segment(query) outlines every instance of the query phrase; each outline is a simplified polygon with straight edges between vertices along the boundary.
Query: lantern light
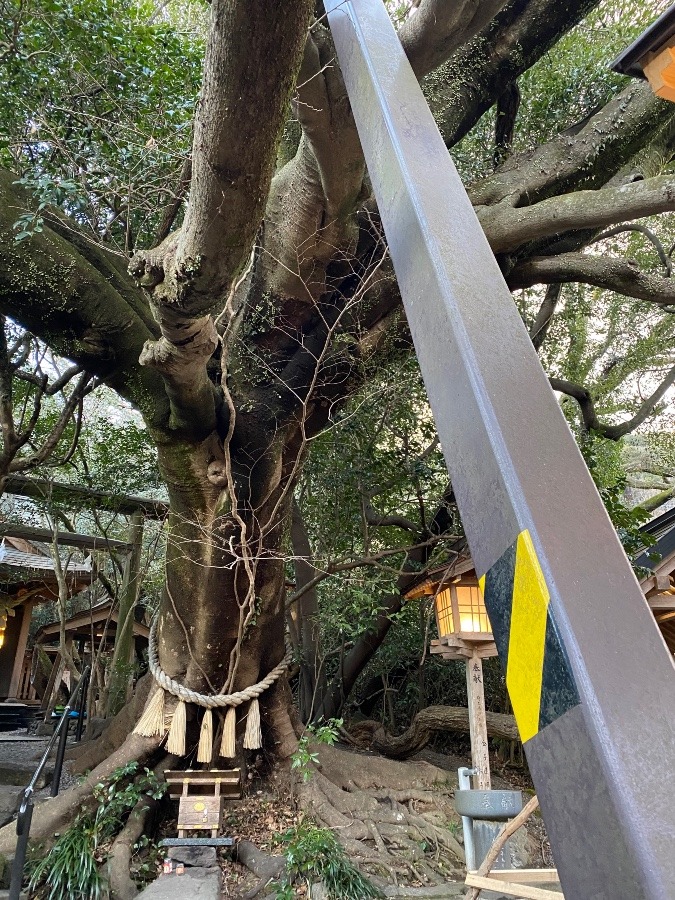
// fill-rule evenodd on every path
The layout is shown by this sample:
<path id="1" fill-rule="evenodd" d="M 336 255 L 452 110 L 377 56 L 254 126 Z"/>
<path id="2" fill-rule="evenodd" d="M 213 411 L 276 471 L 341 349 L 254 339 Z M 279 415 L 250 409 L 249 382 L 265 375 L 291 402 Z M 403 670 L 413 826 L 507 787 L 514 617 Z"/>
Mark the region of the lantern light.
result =
<path id="1" fill-rule="evenodd" d="M 465 634 L 474 635 L 486 635 L 486 640 L 492 640 L 491 627 L 480 588 L 476 579 L 470 579 L 460 577 L 435 595 L 435 603 L 439 636 L 441 638 L 454 634 L 460 637 Z"/>
<path id="2" fill-rule="evenodd" d="M 675 4 L 672 4 L 654 23 L 614 60 L 610 68 L 617 73 L 647 79 L 654 93 L 664 99 L 675 103 Z"/>
<path id="3" fill-rule="evenodd" d="M 425 596 L 433 598 L 439 638 L 431 640 L 430 652 L 446 660 L 464 660 L 466 667 L 467 691 L 473 768 L 475 772 L 475 786 L 482 790 L 489 790 L 491 785 L 484 692 L 482 659 L 498 655 L 481 589 L 472 562 L 468 560 L 462 564 L 459 574 L 456 566 L 454 577 L 448 580 L 445 573 L 437 580 L 430 578 L 407 593 L 407 599 L 416 599 Z"/>

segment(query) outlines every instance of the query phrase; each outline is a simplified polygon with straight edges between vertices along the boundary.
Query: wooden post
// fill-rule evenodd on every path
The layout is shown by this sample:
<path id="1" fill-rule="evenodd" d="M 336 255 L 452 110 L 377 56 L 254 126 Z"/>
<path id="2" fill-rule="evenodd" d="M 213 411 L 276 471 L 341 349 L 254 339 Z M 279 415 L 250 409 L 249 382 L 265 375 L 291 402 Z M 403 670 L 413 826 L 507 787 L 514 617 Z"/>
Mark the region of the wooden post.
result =
<path id="1" fill-rule="evenodd" d="M 474 781 L 475 788 L 481 790 L 491 790 L 491 784 L 485 705 L 482 660 L 474 649 L 472 656 L 467 660 L 466 667 L 470 736 L 472 755 L 472 766 L 477 772 Z"/>
<path id="2" fill-rule="evenodd" d="M 49 722 L 51 714 L 57 702 L 58 694 L 66 669 L 66 659 L 59 653 L 56 658 L 50 679 L 42 705 L 46 710 L 45 721 Z M 66 636 L 65 649 L 68 656 L 70 657 L 73 639 L 72 636 Z"/>
<path id="3" fill-rule="evenodd" d="M 27 600 L 23 605 L 22 614 L 23 616 L 17 643 L 8 693 L 8 699 L 17 699 L 19 694 L 20 682 L 24 664 L 33 606 L 33 600 Z"/>
<path id="4" fill-rule="evenodd" d="M 111 668 L 107 708 L 107 717 L 115 716 L 126 704 L 128 691 L 131 680 L 131 664 L 133 659 L 134 641 L 133 636 L 134 614 L 140 587 L 140 566 L 144 521 L 143 512 L 137 511 L 131 515 L 127 537 L 131 550 L 126 558 L 120 595 L 115 644 Z"/>

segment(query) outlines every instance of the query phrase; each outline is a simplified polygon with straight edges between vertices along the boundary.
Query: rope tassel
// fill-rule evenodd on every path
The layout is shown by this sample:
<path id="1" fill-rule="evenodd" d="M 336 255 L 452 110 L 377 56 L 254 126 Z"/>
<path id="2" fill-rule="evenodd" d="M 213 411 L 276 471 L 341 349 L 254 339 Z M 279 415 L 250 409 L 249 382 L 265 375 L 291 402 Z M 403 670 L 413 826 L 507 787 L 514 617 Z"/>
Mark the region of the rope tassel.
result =
<path id="1" fill-rule="evenodd" d="M 259 704 L 258 698 L 254 697 L 250 703 L 247 718 L 247 722 L 243 745 L 244 749 L 258 749 L 262 747 L 262 740 Z"/>
<path id="2" fill-rule="evenodd" d="M 210 764 L 212 759 L 213 751 L 213 717 L 211 709 L 207 708 L 203 718 L 200 733 L 197 756 L 197 761 Z"/>
<path id="3" fill-rule="evenodd" d="M 147 737 L 162 736 L 165 734 L 165 691 L 160 687 L 155 693 L 146 708 L 141 718 L 134 729 L 134 733 Z"/>
<path id="4" fill-rule="evenodd" d="M 236 711 L 235 707 L 228 707 L 224 722 L 223 731 L 219 755 L 224 758 L 233 759 L 236 753 L 235 741 L 236 735 Z"/>
<path id="5" fill-rule="evenodd" d="M 185 756 L 187 713 L 186 703 L 181 700 L 178 704 L 172 719 L 168 737 L 167 750 L 170 754 L 181 756 Z"/>

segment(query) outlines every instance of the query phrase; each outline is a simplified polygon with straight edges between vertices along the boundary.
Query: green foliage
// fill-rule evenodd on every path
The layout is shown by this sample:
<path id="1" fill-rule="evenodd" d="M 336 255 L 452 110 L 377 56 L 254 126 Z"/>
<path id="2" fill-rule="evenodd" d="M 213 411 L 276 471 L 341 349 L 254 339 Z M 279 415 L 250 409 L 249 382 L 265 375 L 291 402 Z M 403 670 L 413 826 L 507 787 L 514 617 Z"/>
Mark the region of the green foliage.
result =
<path id="1" fill-rule="evenodd" d="M 287 864 L 287 874 L 276 890 L 276 900 L 287 900 L 294 896 L 291 885 L 294 880 L 299 877 L 306 879 L 308 883 L 320 881 L 325 885 L 330 900 L 368 900 L 368 898 L 380 898 L 384 895 L 364 876 L 359 872 L 349 860 L 332 831 L 317 826 L 306 819 L 298 825 L 284 832 L 278 839 L 283 849 Z"/>
<path id="2" fill-rule="evenodd" d="M 203 43 L 200 33 L 177 28 L 163 17 L 156 17 L 154 5 L 148 0 L 0 0 L 0 16 L 11 39 L 0 57 L 3 88 L 0 104 L 0 164 L 22 175 L 21 182 L 35 196 L 40 208 L 35 215 L 26 213 L 16 220 L 18 241 L 41 229 L 40 214 L 48 204 L 60 207 L 90 235 L 127 251 L 150 239 L 189 149 L 194 106 L 199 84 Z"/>
<path id="3" fill-rule="evenodd" d="M 158 780 L 151 770 L 141 768 L 134 762 L 116 769 L 107 781 L 96 785 L 93 792 L 98 804 L 93 813 L 86 811 L 80 813 L 71 826 L 33 866 L 29 886 L 32 896 L 47 900 L 98 900 L 106 895 L 106 881 L 99 867 L 106 859 L 108 845 L 121 828 L 126 817 L 145 795 L 159 800 L 167 786 Z"/>
<path id="4" fill-rule="evenodd" d="M 583 436 L 580 446 L 590 472 L 595 482 L 606 509 L 629 558 L 636 556 L 642 549 L 653 545 L 656 540 L 639 529 L 651 518 L 650 513 L 639 507 L 629 508 L 625 502 L 626 476 L 620 463 L 616 465 L 619 447 L 608 447 L 609 442 L 591 434 Z"/>
<path id="5" fill-rule="evenodd" d="M 330 719 L 327 723 L 319 725 L 308 725 L 298 744 L 298 749 L 291 755 L 291 769 L 298 771 L 304 783 L 310 780 L 312 773 L 312 766 L 319 762 L 319 753 L 311 748 L 311 744 L 333 745 L 339 736 L 339 730 L 343 724 L 343 719 Z"/>

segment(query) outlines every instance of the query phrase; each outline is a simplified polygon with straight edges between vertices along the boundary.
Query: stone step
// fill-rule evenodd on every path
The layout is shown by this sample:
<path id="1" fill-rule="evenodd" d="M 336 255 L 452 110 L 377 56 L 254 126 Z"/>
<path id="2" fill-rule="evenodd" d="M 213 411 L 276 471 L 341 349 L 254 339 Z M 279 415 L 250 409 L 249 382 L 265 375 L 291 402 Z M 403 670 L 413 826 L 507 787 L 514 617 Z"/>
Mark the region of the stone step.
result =
<path id="1" fill-rule="evenodd" d="M 184 900 L 220 900 L 221 894 L 221 873 L 219 868 L 211 868 L 191 867 L 185 869 L 185 873 L 181 875 L 171 874 L 161 875 L 138 895 L 139 900 Z"/>

